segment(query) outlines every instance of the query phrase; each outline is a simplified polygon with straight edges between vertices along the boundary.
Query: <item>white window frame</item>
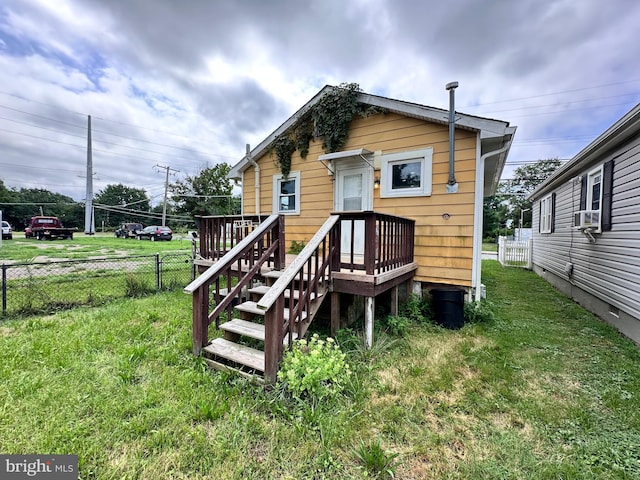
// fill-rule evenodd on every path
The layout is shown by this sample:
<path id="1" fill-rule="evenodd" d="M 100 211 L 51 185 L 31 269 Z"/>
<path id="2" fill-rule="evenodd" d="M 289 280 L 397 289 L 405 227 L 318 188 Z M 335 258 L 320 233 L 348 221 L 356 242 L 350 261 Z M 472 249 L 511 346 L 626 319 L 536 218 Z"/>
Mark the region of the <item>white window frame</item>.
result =
<path id="1" fill-rule="evenodd" d="M 381 179 L 380 198 L 404 197 L 421 196 L 430 196 L 432 192 L 432 166 L 433 148 L 423 149 L 403 152 L 383 155 L 381 161 Z M 394 165 L 402 163 L 409 163 L 412 162 L 421 162 L 421 183 L 420 187 L 411 188 L 393 189 L 393 179 L 392 170 Z"/>
<path id="2" fill-rule="evenodd" d="M 586 210 L 592 210 L 601 212 L 602 208 L 603 194 L 603 164 L 592 170 L 587 174 L 586 208 Z M 595 184 L 594 179 L 599 176 L 600 189 L 597 209 L 592 209 L 593 197 L 593 187 Z"/>
<path id="3" fill-rule="evenodd" d="M 552 194 L 551 194 L 541 199 L 540 216 L 540 233 L 551 233 L 552 217 Z"/>
<path id="4" fill-rule="evenodd" d="M 273 194 L 272 203 L 273 207 L 272 209 L 274 214 L 293 215 L 300 215 L 300 193 L 301 187 L 300 180 L 301 176 L 299 171 L 295 172 L 290 172 L 286 179 L 285 179 L 283 175 L 273 175 Z M 296 207 L 295 210 L 280 210 L 280 185 L 282 181 L 289 181 L 291 180 L 295 180 L 295 203 Z"/>

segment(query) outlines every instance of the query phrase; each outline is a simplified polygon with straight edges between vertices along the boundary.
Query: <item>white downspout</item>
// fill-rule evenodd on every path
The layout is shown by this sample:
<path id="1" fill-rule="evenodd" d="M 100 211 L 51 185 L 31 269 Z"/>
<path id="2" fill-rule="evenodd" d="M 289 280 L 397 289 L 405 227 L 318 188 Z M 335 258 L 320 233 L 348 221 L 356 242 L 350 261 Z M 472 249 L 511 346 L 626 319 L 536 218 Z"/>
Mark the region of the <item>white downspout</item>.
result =
<path id="1" fill-rule="evenodd" d="M 498 155 L 508 150 L 511 145 L 511 140 L 501 148 L 486 153 L 480 156 L 479 164 L 477 167 L 476 190 L 476 210 L 475 214 L 476 222 L 476 227 L 474 230 L 474 243 L 473 282 L 475 290 L 475 302 L 481 301 L 481 275 L 482 253 L 482 232 L 484 185 L 484 167 L 486 159 L 491 156 Z M 479 141 L 479 149 L 482 142 Z"/>
<path id="2" fill-rule="evenodd" d="M 250 149 L 250 145 L 246 143 L 246 157 L 248 162 L 254 167 L 255 175 L 255 186 L 254 184 L 256 216 L 261 214 L 260 201 L 260 168 L 258 164 L 252 159 Z"/>

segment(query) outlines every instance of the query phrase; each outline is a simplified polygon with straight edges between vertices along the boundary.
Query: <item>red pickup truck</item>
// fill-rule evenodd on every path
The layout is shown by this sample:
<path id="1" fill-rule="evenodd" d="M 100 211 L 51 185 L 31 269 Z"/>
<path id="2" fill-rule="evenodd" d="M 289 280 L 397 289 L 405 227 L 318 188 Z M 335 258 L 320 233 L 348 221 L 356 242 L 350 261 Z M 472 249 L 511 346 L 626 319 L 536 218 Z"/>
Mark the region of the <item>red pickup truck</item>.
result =
<path id="1" fill-rule="evenodd" d="M 57 217 L 49 216 L 35 216 L 30 219 L 30 224 L 25 230 L 25 238 L 36 238 L 39 240 L 59 238 L 66 239 L 73 239 L 73 233 L 77 231 L 77 228 L 64 228 Z"/>

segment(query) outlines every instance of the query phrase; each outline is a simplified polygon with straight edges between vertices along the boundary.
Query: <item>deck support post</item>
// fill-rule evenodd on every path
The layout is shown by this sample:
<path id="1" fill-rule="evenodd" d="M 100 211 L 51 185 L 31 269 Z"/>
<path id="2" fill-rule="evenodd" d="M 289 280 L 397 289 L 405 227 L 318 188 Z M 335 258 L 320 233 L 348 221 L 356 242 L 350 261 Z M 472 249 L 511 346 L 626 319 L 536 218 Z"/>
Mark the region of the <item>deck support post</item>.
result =
<path id="1" fill-rule="evenodd" d="M 336 292 L 331 292 L 331 336 L 335 337 L 337 332 L 340 328 L 340 293 Z"/>
<path id="2" fill-rule="evenodd" d="M 208 344 L 208 328 L 209 324 L 208 319 L 208 312 L 209 286 L 205 285 L 202 289 L 194 292 L 192 302 L 192 351 L 195 356 L 199 356 L 202 348 Z"/>
<path id="3" fill-rule="evenodd" d="M 396 286 L 391 289 L 390 293 L 391 297 L 390 304 L 390 312 L 391 316 L 396 317 L 397 317 L 399 312 L 398 309 L 398 297 L 399 299 L 398 290 L 398 286 Z"/>
<path id="4" fill-rule="evenodd" d="M 373 344 L 374 321 L 375 301 L 375 297 L 365 297 L 365 345 L 366 349 L 371 349 Z"/>
<path id="5" fill-rule="evenodd" d="M 265 316 L 265 365 L 264 376 L 266 384 L 271 384 L 276 383 L 279 364 L 283 354 L 283 340 L 284 336 L 283 327 L 283 318 L 285 305 L 284 300 L 284 295 L 280 295 L 273 306 L 267 312 Z"/>

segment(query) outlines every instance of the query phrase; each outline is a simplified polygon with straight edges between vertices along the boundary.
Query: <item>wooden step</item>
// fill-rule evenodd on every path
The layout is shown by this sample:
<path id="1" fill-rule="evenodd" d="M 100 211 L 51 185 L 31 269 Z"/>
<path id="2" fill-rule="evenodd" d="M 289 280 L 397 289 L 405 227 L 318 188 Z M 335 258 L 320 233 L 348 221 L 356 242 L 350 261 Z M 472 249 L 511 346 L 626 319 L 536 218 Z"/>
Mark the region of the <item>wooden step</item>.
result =
<path id="1" fill-rule="evenodd" d="M 220 329 L 225 331 L 252 338 L 264 341 L 265 337 L 265 329 L 264 325 L 255 323 L 240 319 L 232 319 L 232 320 L 224 323 L 219 326 Z"/>
<path id="2" fill-rule="evenodd" d="M 209 367 L 219 371 L 228 372 L 232 372 L 241 376 L 253 382 L 263 385 L 265 384 L 264 379 L 254 373 L 249 373 L 239 369 L 230 366 L 224 363 L 206 357 L 202 357 Z"/>
<path id="3" fill-rule="evenodd" d="M 248 290 L 249 293 L 259 295 L 263 295 L 267 293 L 271 287 L 264 285 L 255 287 Z M 291 297 L 290 290 L 288 289 L 284 291 L 285 298 L 289 299 Z M 300 296 L 299 290 L 294 290 L 294 299 L 298 300 Z M 313 292 L 311 295 L 311 301 L 315 300 L 316 296 Z M 321 293 L 318 297 L 322 296 Z"/>
<path id="4" fill-rule="evenodd" d="M 242 345 L 220 338 L 216 338 L 208 345 L 203 348 L 205 352 L 211 355 L 229 360 L 237 364 L 246 366 L 264 373 L 265 365 L 265 357 L 264 352 Z"/>
<path id="5" fill-rule="evenodd" d="M 258 315 L 264 316 L 266 311 L 261 309 L 257 307 L 257 302 L 251 301 L 247 301 L 235 306 L 235 309 L 239 311 L 253 314 Z M 287 320 L 289 319 L 289 309 L 285 307 L 284 315 L 284 319 Z M 305 320 L 307 318 L 307 314 L 303 311 L 301 320 Z"/>
<path id="6" fill-rule="evenodd" d="M 265 315 L 265 310 L 257 308 L 257 302 L 251 301 L 247 301 L 242 303 L 235 306 L 235 309 L 239 311 L 259 315 Z"/>
<path id="7" fill-rule="evenodd" d="M 281 277 L 284 273 L 286 271 L 272 270 L 271 271 L 263 272 L 262 275 L 263 277 L 271 279 L 277 279 Z M 307 271 L 305 267 L 303 281 L 307 282 Z M 297 274 L 294 280 L 298 281 L 298 277 Z"/>
<path id="8" fill-rule="evenodd" d="M 218 327 L 222 330 L 229 332 L 263 341 L 265 340 L 265 326 L 261 324 L 258 324 L 244 320 L 238 319 L 232 319 L 231 321 L 223 323 Z M 297 340 L 297 333 L 292 331 L 293 340 Z M 288 342 L 288 338 L 285 338 L 284 342 Z"/>
<path id="9" fill-rule="evenodd" d="M 252 294 L 263 295 L 268 292 L 271 287 L 270 287 L 266 285 L 261 285 L 248 289 L 248 293 Z"/>
<path id="10" fill-rule="evenodd" d="M 284 271 L 274 270 L 270 270 L 272 271 L 264 272 L 263 271 L 262 276 L 266 278 L 277 279 L 284 273 Z"/>

